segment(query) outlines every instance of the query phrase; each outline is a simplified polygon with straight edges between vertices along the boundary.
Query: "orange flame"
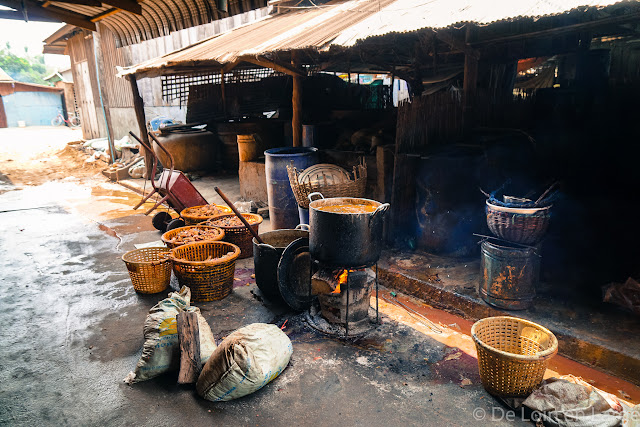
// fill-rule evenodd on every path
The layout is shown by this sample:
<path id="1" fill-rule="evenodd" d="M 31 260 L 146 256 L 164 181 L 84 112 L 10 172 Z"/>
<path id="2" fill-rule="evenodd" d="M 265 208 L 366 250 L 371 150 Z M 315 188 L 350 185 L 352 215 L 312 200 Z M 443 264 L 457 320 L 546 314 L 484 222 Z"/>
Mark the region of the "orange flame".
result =
<path id="1" fill-rule="evenodd" d="M 335 294 L 339 294 L 341 291 L 341 285 L 346 283 L 347 281 L 349 271 L 347 270 L 343 270 L 339 275 L 337 279 L 338 280 L 338 284 L 335 289 L 332 293 Z"/>

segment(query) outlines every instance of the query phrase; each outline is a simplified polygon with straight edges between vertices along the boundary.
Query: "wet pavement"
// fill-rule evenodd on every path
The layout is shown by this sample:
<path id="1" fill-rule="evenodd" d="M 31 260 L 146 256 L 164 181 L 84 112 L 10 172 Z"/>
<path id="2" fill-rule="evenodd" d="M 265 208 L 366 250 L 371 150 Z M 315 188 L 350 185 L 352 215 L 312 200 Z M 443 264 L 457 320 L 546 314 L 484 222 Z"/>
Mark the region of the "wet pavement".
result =
<path id="1" fill-rule="evenodd" d="M 284 330 L 293 341 L 294 353 L 290 365 L 280 376 L 255 394 L 231 402 L 212 403 L 199 398 L 190 387 L 178 387 L 175 373 L 131 386 L 121 382 L 139 358 L 143 342 L 142 327 L 147 311 L 165 294 L 146 296 L 135 293 L 120 257 L 135 244 L 157 240 L 160 234 L 151 228 L 149 218 L 128 209 L 140 196 L 113 188 L 98 177 L 93 180 L 58 182 L 8 191 L 0 196 L 0 205 L 4 207 L 0 223 L 0 264 L 2 285 L 0 289 L 0 342 L 0 423 L 15 425 L 199 425 L 218 423 L 241 425 L 430 425 L 495 424 L 488 419 L 494 413 L 498 425 L 513 423 L 501 420 L 504 409 L 484 391 L 479 382 L 475 359 L 467 353 L 432 338 L 429 333 L 383 316 L 383 324 L 364 338 L 347 342 L 325 336 L 307 326 L 302 316 L 263 300 L 253 281 L 239 280 L 231 296 L 219 302 L 197 303 L 219 341 L 236 328 L 255 322 L 287 323 Z M 238 275 L 249 278 L 251 259 L 238 264 Z"/>

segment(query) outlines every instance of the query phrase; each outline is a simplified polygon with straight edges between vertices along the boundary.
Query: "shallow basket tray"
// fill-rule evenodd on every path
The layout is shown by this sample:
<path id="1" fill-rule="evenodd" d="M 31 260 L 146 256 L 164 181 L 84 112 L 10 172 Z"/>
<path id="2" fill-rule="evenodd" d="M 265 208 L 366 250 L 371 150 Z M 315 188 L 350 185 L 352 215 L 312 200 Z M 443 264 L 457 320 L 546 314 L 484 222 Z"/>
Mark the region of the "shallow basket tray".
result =
<path id="1" fill-rule="evenodd" d="M 206 241 L 181 245 L 171 250 L 171 258 L 173 262 L 173 269 L 180 285 L 190 287 L 193 301 L 209 301 L 223 299 L 232 292 L 234 279 L 235 263 L 241 251 L 237 246 L 227 242 L 216 241 L 212 242 Z"/>
<path id="2" fill-rule="evenodd" d="M 544 236 L 548 228 L 550 216 L 550 210 L 551 206 L 540 208 L 510 208 L 499 206 L 492 204 L 487 200 L 486 205 L 486 214 L 488 227 L 495 236 L 511 242 L 525 244 L 529 245 L 538 243 Z"/>
<path id="3" fill-rule="evenodd" d="M 138 293 L 152 294 L 161 292 L 167 289 L 171 280 L 172 263 L 168 256 L 170 252 L 169 248 L 159 247 L 152 247 L 132 250 L 122 255 L 122 259 L 126 265 L 134 288 Z"/>
<path id="4" fill-rule="evenodd" d="M 541 383 L 549 361 L 558 351 L 558 342 L 554 334 L 547 329 L 533 322 L 513 317 L 501 316 L 481 319 L 472 326 L 471 332 L 477 351 L 479 370 L 481 381 L 485 389 L 492 395 L 503 397 L 510 397 L 527 396 Z"/>
<path id="5" fill-rule="evenodd" d="M 218 205 L 211 203 L 215 206 L 222 211 L 216 214 L 208 215 L 196 215 L 192 213 L 193 211 L 207 205 L 203 205 L 191 207 L 185 209 L 180 212 L 180 216 L 184 219 L 186 226 L 195 225 L 221 214 L 233 213 L 229 207 Z"/>
<path id="6" fill-rule="evenodd" d="M 249 230 L 244 225 L 236 226 L 228 226 L 214 225 L 216 227 L 223 229 L 225 233 L 224 241 L 237 245 L 241 251 L 240 259 L 248 258 L 253 256 L 253 245 L 252 240 L 253 236 Z M 250 223 L 252 218 L 256 222 L 250 225 L 258 235 L 259 233 L 259 225 L 262 223 L 263 219 L 260 215 L 248 213 L 244 213 L 242 214 Z M 235 214 L 226 214 L 218 215 L 210 219 L 203 224 L 212 225 L 214 220 L 227 217 L 235 217 Z"/>
<path id="7" fill-rule="evenodd" d="M 168 246 L 169 250 L 182 245 L 186 243 L 174 243 L 170 241 L 182 231 L 194 228 L 202 228 L 213 229 L 217 231 L 217 235 L 213 237 L 208 239 L 189 243 L 195 243 L 207 241 L 219 241 L 224 239 L 225 233 L 220 227 L 217 227 L 205 225 L 197 225 L 193 226 L 187 226 L 178 228 L 168 231 L 162 235 L 161 240 Z"/>

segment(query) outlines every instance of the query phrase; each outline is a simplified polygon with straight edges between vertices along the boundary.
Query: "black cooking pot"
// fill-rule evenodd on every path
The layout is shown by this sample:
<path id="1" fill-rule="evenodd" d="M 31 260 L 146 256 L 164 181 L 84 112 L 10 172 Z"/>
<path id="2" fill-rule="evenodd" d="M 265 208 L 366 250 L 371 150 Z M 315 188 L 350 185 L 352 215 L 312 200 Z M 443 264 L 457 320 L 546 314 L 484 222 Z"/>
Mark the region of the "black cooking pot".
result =
<path id="1" fill-rule="evenodd" d="M 281 297 L 278 284 L 277 270 L 282 255 L 286 247 L 294 241 L 302 237 L 308 237 L 310 232 L 296 228 L 295 230 L 289 229 L 283 229 L 262 233 L 258 236 L 265 242 L 261 244 L 253 237 L 253 251 L 255 275 L 256 284 L 264 295 L 268 298 L 276 299 Z"/>
<path id="2" fill-rule="evenodd" d="M 332 198 L 324 199 L 320 193 L 311 193 L 309 197 L 309 217 L 310 233 L 309 250 L 313 259 L 329 266 L 342 267 L 360 267 L 372 265 L 379 260 L 382 247 L 382 238 L 384 213 L 388 210 L 390 204 L 362 198 Z M 324 211 L 319 208 L 343 204 L 373 206 L 375 211 L 367 213 L 341 213 Z M 318 200 L 313 200 L 316 195 L 323 198 Z"/>

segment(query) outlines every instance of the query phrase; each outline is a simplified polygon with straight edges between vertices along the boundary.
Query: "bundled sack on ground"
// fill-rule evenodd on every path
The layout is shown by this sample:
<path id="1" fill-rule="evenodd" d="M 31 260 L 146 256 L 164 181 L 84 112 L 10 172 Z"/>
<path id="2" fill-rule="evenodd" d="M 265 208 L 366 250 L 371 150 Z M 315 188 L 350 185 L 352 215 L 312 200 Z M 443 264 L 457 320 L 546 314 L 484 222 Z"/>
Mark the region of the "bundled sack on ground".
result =
<path id="1" fill-rule="evenodd" d="M 255 323 L 237 330 L 224 339 L 208 360 L 203 369 L 196 384 L 197 393 L 204 398 L 211 401 L 229 401 L 247 395 L 256 391 L 278 376 L 287 366 L 293 351 L 290 339 L 276 326 L 271 324 Z"/>
<path id="2" fill-rule="evenodd" d="M 145 341 L 142 354 L 134 371 L 130 372 L 124 380 L 127 384 L 131 384 L 149 379 L 172 370 L 178 370 L 180 361 L 180 349 L 177 331 L 176 315 L 183 311 L 196 313 L 198 318 L 201 361 L 204 365 L 216 348 L 215 340 L 209 326 L 197 307 L 190 306 L 191 293 L 189 287 L 183 286 L 179 292 L 171 292 L 168 297 L 151 308 L 144 324 L 144 333 Z"/>

